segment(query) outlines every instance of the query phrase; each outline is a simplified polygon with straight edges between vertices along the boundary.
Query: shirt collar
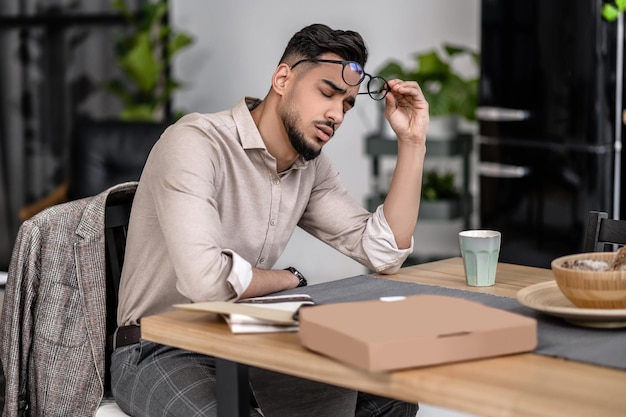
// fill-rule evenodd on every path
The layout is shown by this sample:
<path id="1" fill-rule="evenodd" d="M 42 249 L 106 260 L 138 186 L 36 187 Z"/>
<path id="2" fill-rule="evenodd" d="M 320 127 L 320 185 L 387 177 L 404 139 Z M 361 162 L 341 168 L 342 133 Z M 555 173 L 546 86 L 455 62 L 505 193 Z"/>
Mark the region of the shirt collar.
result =
<path id="1" fill-rule="evenodd" d="M 243 149 L 262 149 L 267 151 L 266 146 L 251 115 L 251 111 L 262 102 L 260 99 L 252 97 L 244 97 L 236 104 L 232 111 L 233 115 L 239 134 L 240 139 Z M 301 155 L 286 172 L 292 169 L 301 169 L 306 167 L 309 161 L 305 161 Z"/>
<path id="2" fill-rule="evenodd" d="M 256 107 L 261 101 L 260 99 L 249 97 L 245 97 L 238 102 L 232 110 L 233 117 L 237 128 L 242 146 L 245 149 L 262 149 L 267 150 L 265 144 L 251 115 L 250 111 Z"/>

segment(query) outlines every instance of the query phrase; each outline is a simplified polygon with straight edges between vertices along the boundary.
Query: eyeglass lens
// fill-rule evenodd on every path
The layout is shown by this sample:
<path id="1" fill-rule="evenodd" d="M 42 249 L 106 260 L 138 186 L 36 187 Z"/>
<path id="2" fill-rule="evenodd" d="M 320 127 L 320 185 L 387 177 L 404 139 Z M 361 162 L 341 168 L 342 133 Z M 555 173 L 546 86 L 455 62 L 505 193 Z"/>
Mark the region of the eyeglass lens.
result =
<path id="1" fill-rule="evenodd" d="M 343 79 L 348 85 L 352 86 L 356 86 L 360 84 L 363 80 L 365 76 L 365 73 L 363 69 L 358 63 L 354 62 L 345 62 L 343 66 L 343 74 L 342 72 Z"/>
<path id="2" fill-rule="evenodd" d="M 367 84 L 367 88 L 369 96 L 375 100 L 382 100 L 387 95 L 388 91 L 388 86 L 386 80 L 380 77 L 371 77 Z"/>
<path id="3" fill-rule="evenodd" d="M 343 66 L 343 71 L 342 73 L 343 79 L 348 85 L 353 86 L 360 85 L 366 76 L 370 77 L 366 86 L 368 91 L 358 94 L 368 94 L 373 100 L 382 100 L 386 95 L 388 91 L 388 87 L 386 81 L 382 78 L 373 76 L 366 74 L 361 66 L 355 62 L 345 62 Z"/>

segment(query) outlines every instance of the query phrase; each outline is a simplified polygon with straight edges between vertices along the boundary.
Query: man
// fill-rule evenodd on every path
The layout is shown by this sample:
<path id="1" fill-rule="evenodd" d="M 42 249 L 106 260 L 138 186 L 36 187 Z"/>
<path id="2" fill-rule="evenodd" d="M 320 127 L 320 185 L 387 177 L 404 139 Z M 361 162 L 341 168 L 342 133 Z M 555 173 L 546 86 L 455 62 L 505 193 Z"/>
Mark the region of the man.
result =
<path id="1" fill-rule="evenodd" d="M 368 56 L 361 35 L 317 24 L 306 27 L 292 37 L 272 77 L 270 90 L 263 100 L 245 98 L 230 110 L 214 114 L 189 114 L 167 129 L 154 147 L 146 163 L 133 204 L 118 306 L 118 346 L 112 360 L 112 385 L 115 398 L 123 410 L 135 417 L 161 415 L 200 416 L 215 415 L 215 374 L 213 358 L 139 340 L 140 317 L 172 310 L 172 304 L 216 300 L 228 301 L 271 293 L 307 284 L 297 270 L 271 270 L 297 226 L 368 267 L 382 273 L 395 273 L 412 250 L 412 237 L 418 213 L 429 108 L 417 83 L 392 80 L 386 83 L 362 71 Z M 385 100 L 385 115 L 398 137 L 398 159 L 386 202 L 372 215 L 351 198 L 340 183 L 338 173 L 321 150 L 342 124 L 345 116 L 361 94 Z M 250 369 L 250 386 L 264 416 L 415 416 L 416 406 L 254 368 Z"/>

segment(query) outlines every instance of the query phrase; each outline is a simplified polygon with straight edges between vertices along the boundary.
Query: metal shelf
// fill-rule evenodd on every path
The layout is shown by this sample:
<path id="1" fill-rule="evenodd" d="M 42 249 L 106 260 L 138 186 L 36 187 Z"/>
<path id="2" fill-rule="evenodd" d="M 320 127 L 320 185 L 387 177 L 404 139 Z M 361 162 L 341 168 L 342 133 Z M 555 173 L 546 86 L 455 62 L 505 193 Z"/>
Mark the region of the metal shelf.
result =
<path id="1" fill-rule="evenodd" d="M 440 138 L 427 140 L 427 155 L 434 157 L 461 156 L 471 151 L 472 141 L 472 135 L 468 134 L 464 134 L 448 139 L 442 139 Z M 397 155 L 397 141 L 378 134 L 374 134 L 366 137 L 366 153 L 372 156 L 393 155 Z"/>
<path id="2" fill-rule="evenodd" d="M 463 134 L 447 139 L 439 138 L 427 140 L 427 157 L 447 158 L 452 157 L 461 157 L 463 165 L 462 180 L 462 195 L 459 199 L 448 202 L 449 206 L 446 210 L 440 207 L 430 210 L 428 202 L 423 201 L 420 210 L 420 218 L 435 220 L 446 220 L 458 218 L 463 218 L 465 228 L 469 228 L 472 208 L 472 200 L 469 191 L 469 158 L 472 148 L 473 136 L 469 134 Z M 366 153 L 371 157 L 372 169 L 372 174 L 375 180 L 379 180 L 380 174 L 380 158 L 397 155 L 397 141 L 380 134 L 376 133 L 366 137 Z M 370 211 L 383 202 L 385 195 L 376 194 L 368 198 L 367 205 Z M 441 204 L 445 202 L 433 202 Z"/>

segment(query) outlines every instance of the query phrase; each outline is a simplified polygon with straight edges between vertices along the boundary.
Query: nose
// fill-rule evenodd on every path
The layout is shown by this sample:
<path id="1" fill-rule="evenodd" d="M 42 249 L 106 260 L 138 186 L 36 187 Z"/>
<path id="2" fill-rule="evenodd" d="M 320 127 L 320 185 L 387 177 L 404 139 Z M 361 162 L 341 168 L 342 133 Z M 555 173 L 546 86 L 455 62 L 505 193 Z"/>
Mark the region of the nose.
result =
<path id="1" fill-rule="evenodd" d="M 342 123 L 344 116 L 343 105 L 342 103 L 339 105 L 334 105 L 328 109 L 325 116 L 328 121 L 332 122 L 334 130 Z"/>

